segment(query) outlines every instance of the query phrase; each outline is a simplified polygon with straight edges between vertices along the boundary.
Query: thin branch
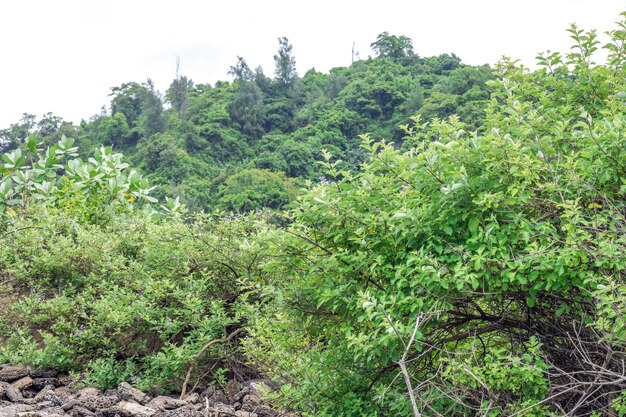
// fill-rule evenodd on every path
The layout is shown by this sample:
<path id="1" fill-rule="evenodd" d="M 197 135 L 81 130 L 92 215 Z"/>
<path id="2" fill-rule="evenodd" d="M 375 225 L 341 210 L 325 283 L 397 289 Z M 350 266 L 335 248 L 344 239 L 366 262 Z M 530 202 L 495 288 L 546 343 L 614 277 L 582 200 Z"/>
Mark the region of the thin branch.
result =
<path id="1" fill-rule="evenodd" d="M 235 336 L 244 329 L 240 328 L 235 331 L 228 336 L 224 338 L 211 340 L 201 348 L 195 356 L 190 365 L 187 371 L 186 377 L 182 387 L 180 398 L 181 400 L 185 398 L 186 394 L 187 386 L 191 377 L 194 368 L 201 356 L 206 350 L 215 344 L 220 343 L 225 343 L 231 340 Z"/>

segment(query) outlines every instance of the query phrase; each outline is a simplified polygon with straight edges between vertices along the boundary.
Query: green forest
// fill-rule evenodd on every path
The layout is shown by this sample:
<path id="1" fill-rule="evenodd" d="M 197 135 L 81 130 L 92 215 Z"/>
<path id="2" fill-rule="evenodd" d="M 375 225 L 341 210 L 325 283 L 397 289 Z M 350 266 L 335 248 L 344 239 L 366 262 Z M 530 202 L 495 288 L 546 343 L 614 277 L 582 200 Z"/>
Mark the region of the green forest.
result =
<path id="1" fill-rule="evenodd" d="M 504 57 L 494 67 L 465 65 L 454 53 L 422 58 L 408 37 L 382 32 L 371 44 L 373 56 L 324 73 L 311 69 L 300 75 L 289 39 L 279 37 L 273 74 L 250 68 L 242 56 L 226 71 L 230 80 L 202 85 L 178 72 L 165 93 L 160 93 L 150 79 L 111 87 L 109 105 L 98 115 L 76 125 L 48 112 L 41 119 L 29 113 L 0 133 L 0 362 L 65 371 L 104 391 L 126 381 L 149 393 L 184 393 L 235 379 L 268 378 L 276 386 L 264 395 L 275 407 L 307 416 L 527 416 L 626 416 L 626 19 L 604 36 L 572 26 L 562 35 L 573 40 L 570 51 L 538 53 L 536 70 Z"/>

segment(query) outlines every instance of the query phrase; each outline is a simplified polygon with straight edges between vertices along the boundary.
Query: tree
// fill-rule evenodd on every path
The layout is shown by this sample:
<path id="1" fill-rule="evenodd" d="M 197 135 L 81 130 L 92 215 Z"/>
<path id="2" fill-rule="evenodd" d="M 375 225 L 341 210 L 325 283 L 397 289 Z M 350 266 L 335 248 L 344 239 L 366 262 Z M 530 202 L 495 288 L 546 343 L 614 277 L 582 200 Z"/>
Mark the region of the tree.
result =
<path id="1" fill-rule="evenodd" d="M 232 75 L 236 81 L 253 81 L 254 77 L 254 74 L 249 67 L 243 57 L 237 56 L 237 63 L 233 66 L 231 66 L 228 72 L 228 75 Z"/>
<path id="2" fill-rule="evenodd" d="M 149 136 L 163 130 L 165 126 L 162 116 L 163 106 L 160 98 L 151 79 L 148 79 L 145 83 L 141 84 L 134 82 L 122 84 L 121 86 L 111 88 L 111 114 L 120 113 L 124 115 L 129 126 L 132 132 L 129 145 L 134 144 L 143 136 Z"/>
<path id="3" fill-rule="evenodd" d="M 405 36 L 401 36 L 391 35 L 386 31 L 378 35 L 377 39 L 370 45 L 377 57 L 386 57 L 396 59 L 413 56 L 414 55 L 412 41 L 411 39 Z"/>
<path id="4" fill-rule="evenodd" d="M 18 123 L 11 124 L 9 128 L 7 129 L 0 130 L 0 151 L 5 152 L 14 149 L 26 140 L 31 133 L 34 133 L 36 124 L 36 116 L 25 112 Z"/>
<path id="5" fill-rule="evenodd" d="M 274 55 L 275 67 L 275 75 L 277 80 L 282 87 L 290 87 L 293 81 L 297 76 L 295 59 L 292 55 L 292 46 L 286 37 L 278 38 L 279 44 L 279 49 L 276 55 Z"/>
<path id="6" fill-rule="evenodd" d="M 184 116 L 189 104 L 189 91 L 193 86 L 193 82 L 185 76 L 181 76 L 179 73 L 179 68 L 180 62 L 177 56 L 176 69 L 176 76 L 175 78 L 166 92 L 166 99 L 171 103 L 172 107 L 178 114 L 180 118 L 184 118 Z"/>

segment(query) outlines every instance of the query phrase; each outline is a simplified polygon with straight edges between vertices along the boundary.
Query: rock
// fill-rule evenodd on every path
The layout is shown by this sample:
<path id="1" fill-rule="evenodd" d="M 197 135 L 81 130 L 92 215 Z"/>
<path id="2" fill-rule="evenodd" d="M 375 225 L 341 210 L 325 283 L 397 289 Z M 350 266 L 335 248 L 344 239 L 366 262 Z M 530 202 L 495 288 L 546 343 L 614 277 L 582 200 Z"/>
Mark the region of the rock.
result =
<path id="1" fill-rule="evenodd" d="M 167 410 L 158 414 L 154 417 L 199 417 L 203 415 L 192 408 L 188 407 L 182 407 L 175 409 L 171 410 Z M 221 417 L 227 417 L 224 415 L 220 414 Z"/>
<path id="2" fill-rule="evenodd" d="M 198 402 L 200 397 L 198 393 L 191 393 L 184 398 L 184 402 L 185 401 L 189 403 L 194 404 Z"/>
<path id="3" fill-rule="evenodd" d="M 104 409 L 108 409 L 118 403 L 120 397 L 112 395 L 105 395 L 103 396 L 91 396 L 81 397 L 70 400 L 62 405 L 63 410 L 67 411 L 78 405 L 87 409 L 93 412 Z"/>
<path id="4" fill-rule="evenodd" d="M 12 386 L 21 391 L 22 390 L 28 388 L 32 385 L 33 381 L 30 376 L 25 376 L 11 383 Z"/>
<path id="5" fill-rule="evenodd" d="M 146 406 L 153 409 L 158 411 L 171 410 L 187 406 L 189 404 L 185 401 L 172 398 L 164 396 L 158 396 L 153 399 L 146 404 Z"/>
<path id="6" fill-rule="evenodd" d="M 100 410 L 99 410 L 95 413 L 97 417 L 122 417 L 117 407 L 112 407 Z"/>
<path id="7" fill-rule="evenodd" d="M 232 404 L 236 402 L 235 398 L 242 388 L 240 384 L 236 381 L 234 379 L 229 381 L 228 382 L 224 390 L 224 392 L 228 398 L 229 404 Z"/>
<path id="8" fill-rule="evenodd" d="M 10 365 L 0 369 L 0 381 L 7 382 L 12 382 L 29 375 L 29 369 L 25 367 L 17 366 L 10 366 Z"/>
<path id="9" fill-rule="evenodd" d="M 52 402 L 48 401 L 44 401 L 36 404 L 33 404 L 32 407 L 34 407 L 35 410 L 39 410 L 48 409 L 56 407 L 56 405 Z"/>
<path id="10" fill-rule="evenodd" d="M 26 412 L 35 411 L 35 407 L 29 405 L 21 404 L 13 404 L 11 408 L 16 413 L 21 413 Z"/>
<path id="11" fill-rule="evenodd" d="M 58 375 L 57 379 L 58 379 L 61 386 L 66 386 L 71 385 L 74 381 L 73 377 L 72 377 L 68 375 Z"/>
<path id="12" fill-rule="evenodd" d="M 96 396 L 100 394 L 100 392 L 97 388 L 88 387 L 82 389 L 77 392 L 78 397 Z"/>
<path id="13" fill-rule="evenodd" d="M 73 407 L 69 414 L 72 417 L 96 417 L 95 413 L 83 407 L 79 406 L 74 406 L 76 407 Z"/>
<path id="14" fill-rule="evenodd" d="M 46 390 L 41 398 L 41 400 L 45 401 L 49 401 L 51 402 L 56 406 L 60 406 L 65 403 L 66 403 L 68 399 L 69 398 L 64 395 L 58 393 L 53 390 Z M 38 396 L 36 398 L 40 396 L 38 394 Z"/>
<path id="15" fill-rule="evenodd" d="M 205 398 L 209 400 L 209 404 L 228 403 L 228 399 L 225 393 L 220 389 L 215 386 L 211 386 L 204 391 L 200 396 L 201 400 Z"/>
<path id="16" fill-rule="evenodd" d="M 52 385 L 49 385 L 40 390 L 39 393 L 32 398 L 25 400 L 26 405 L 27 404 L 35 404 L 39 402 L 44 401 L 44 398 L 48 392 L 53 392 L 54 388 Z"/>
<path id="17" fill-rule="evenodd" d="M 39 390 L 44 388 L 45 386 L 50 385 L 56 387 L 62 386 L 61 385 L 60 381 L 56 378 L 36 378 L 32 380 L 32 388 Z"/>
<path id="18" fill-rule="evenodd" d="M 225 415 L 230 416 L 234 416 L 236 411 L 233 406 L 219 403 L 221 404 L 216 404 L 214 407 L 215 412 L 220 416 Z"/>
<path id="19" fill-rule="evenodd" d="M 121 401 L 117 406 L 120 415 L 124 417 L 150 417 L 156 413 L 156 410 L 141 405 L 137 403 L 133 402 Z"/>
<path id="20" fill-rule="evenodd" d="M 246 394 L 242 400 L 243 404 L 258 405 L 260 404 L 260 400 L 261 401 L 259 396 L 254 394 L 248 394 L 247 396 Z"/>
<path id="21" fill-rule="evenodd" d="M 258 415 L 256 413 L 244 411 L 243 410 L 239 410 L 235 412 L 235 416 L 238 417 L 258 417 Z"/>
<path id="22" fill-rule="evenodd" d="M 0 386 L 1 386 L 0 390 L 4 390 L 4 396 L 10 401 L 14 403 L 20 403 L 24 401 L 24 399 L 22 395 L 18 389 L 8 383 L 4 382 L 0 382 Z"/>
<path id="23" fill-rule="evenodd" d="M 147 404 L 151 399 L 150 397 L 141 391 L 135 388 L 126 382 L 122 382 L 119 386 L 117 390 L 119 395 L 122 400 L 129 401 L 133 401 L 143 405 Z"/>
<path id="24" fill-rule="evenodd" d="M 49 415 L 58 415 L 62 416 L 66 414 L 65 413 L 63 409 L 57 406 L 52 406 L 54 407 L 50 407 L 42 408 L 41 411 L 46 413 Z"/>
<path id="25" fill-rule="evenodd" d="M 58 372 L 54 370 L 46 369 L 35 369 L 30 371 L 30 377 L 34 379 L 43 378 L 55 378 L 58 376 Z"/>
<path id="26" fill-rule="evenodd" d="M 252 388 L 248 387 L 245 387 L 241 390 L 233 397 L 232 401 L 239 402 L 241 402 L 244 396 L 253 392 Z"/>
<path id="27" fill-rule="evenodd" d="M 15 412 L 14 412 L 12 407 L 3 407 L 1 408 L 0 409 L 0 417 L 15 417 Z"/>

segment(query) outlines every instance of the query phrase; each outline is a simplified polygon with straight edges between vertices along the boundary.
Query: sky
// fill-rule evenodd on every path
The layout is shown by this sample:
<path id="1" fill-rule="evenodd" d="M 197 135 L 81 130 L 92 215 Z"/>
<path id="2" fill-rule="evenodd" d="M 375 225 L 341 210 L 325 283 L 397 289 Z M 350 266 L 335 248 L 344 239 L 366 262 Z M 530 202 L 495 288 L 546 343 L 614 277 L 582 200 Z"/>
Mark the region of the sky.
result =
<path id="1" fill-rule="evenodd" d="M 296 1 L 270 0 L 206 1 L 178 0 L 1 0 L 0 5 L 0 129 L 18 121 L 23 113 L 35 114 L 39 118 L 47 111 L 75 123 L 99 113 L 103 105 L 108 108 L 110 88 L 130 81 L 143 82 L 149 77 L 163 93 L 176 75 L 176 61 L 179 56 L 181 74 L 198 83 L 214 83 L 219 80 L 230 80 L 227 71 L 241 55 L 251 68 L 262 67 L 266 75 L 274 75 L 273 56 L 278 48 L 278 37 L 286 36 L 292 45 L 298 71 L 302 75 L 311 68 L 326 72 L 334 67 L 351 65 L 353 47 L 362 59 L 371 55 L 370 45 L 383 31 L 412 38 L 415 52 L 424 57 L 453 52 L 466 63 L 476 65 L 495 63 L 504 54 L 532 67 L 537 53 L 546 50 L 567 51 L 572 42 L 565 30 L 574 22 L 585 29 L 597 29 L 600 34 L 615 27 L 614 23 L 626 9 L 626 0 L 375 0 L 348 1 L 334 0 Z"/>

